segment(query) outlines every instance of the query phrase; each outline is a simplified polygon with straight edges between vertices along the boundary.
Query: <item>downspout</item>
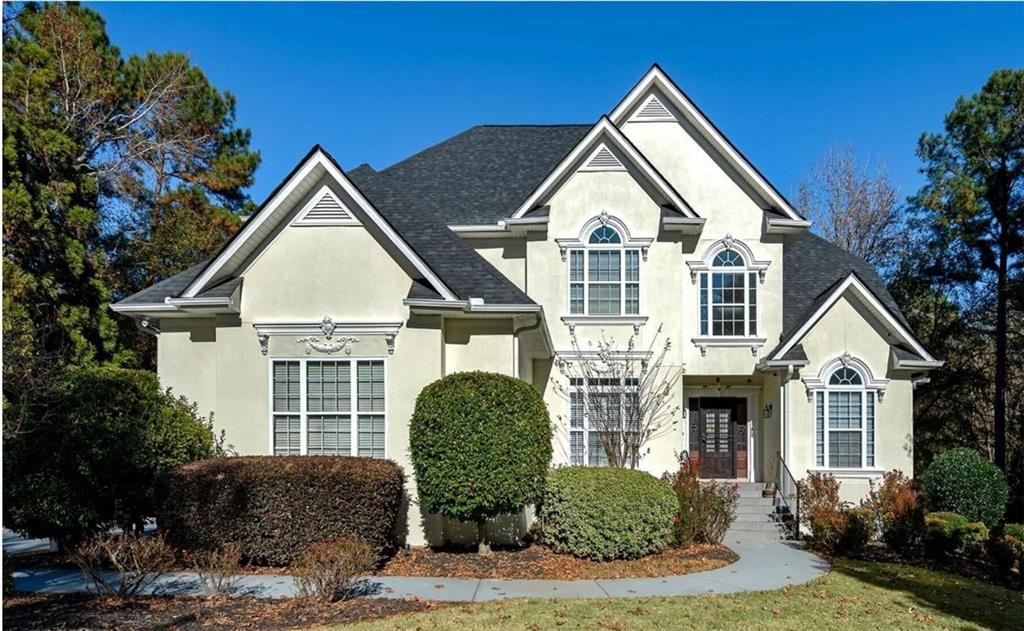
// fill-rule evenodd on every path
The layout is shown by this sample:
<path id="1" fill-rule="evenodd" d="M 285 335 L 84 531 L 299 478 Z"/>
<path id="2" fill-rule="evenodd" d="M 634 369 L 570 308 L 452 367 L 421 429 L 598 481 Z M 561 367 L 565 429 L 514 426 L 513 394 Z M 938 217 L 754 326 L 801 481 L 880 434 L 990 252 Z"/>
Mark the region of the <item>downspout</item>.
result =
<path id="1" fill-rule="evenodd" d="M 538 314 L 534 314 L 535 320 L 533 324 L 515 329 L 513 331 L 513 374 L 517 376 L 519 375 L 519 336 L 522 333 L 537 330 L 540 326 L 542 322 L 542 317 Z"/>

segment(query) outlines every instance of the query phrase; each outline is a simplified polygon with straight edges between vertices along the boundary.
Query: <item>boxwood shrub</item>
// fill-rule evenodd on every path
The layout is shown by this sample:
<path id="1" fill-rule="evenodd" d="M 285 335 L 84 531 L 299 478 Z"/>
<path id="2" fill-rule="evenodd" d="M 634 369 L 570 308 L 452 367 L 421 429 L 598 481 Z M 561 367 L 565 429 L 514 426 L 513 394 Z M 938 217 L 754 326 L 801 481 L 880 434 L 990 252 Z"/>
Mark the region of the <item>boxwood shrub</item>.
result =
<path id="1" fill-rule="evenodd" d="M 410 448 L 420 502 L 424 511 L 459 520 L 476 521 L 481 527 L 481 547 L 486 548 L 486 534 L 482 525 L 487 518 L 517 512 L 540 501 L 543 493 L 544 479 L 552 454 L 552 429 L 547 409 L 538 391 L 531 384 L 506 375 L 482 372 L 453 373 L 425 387 L 418 396 L 410 427 Z"/>
<path id="2" fill-rule="evenodd" d="M 930 556 L 938 558 L 954 552 L 961 547 L 963 531 L 969 522 L 967 518 L 954 512 L 937 512 L 927 514 L 925 518 L 924 544 L 926 553 Z"/>
<path id="3" fill-rule="evenodd" d="M 542 541 L 557 552 L 594 560 L 632 559 L 663 550 L 673 538 L 673 523 L 679 507 L 675 495 L 667 483 L 641 471 L 613 468 L 570 467 L 551 470 L 547 477 L 547 485 L 540 515 Z"/>
<path id="4" fill-rule="evenodd" d="M 366 458 L 323 456 L 257 456 L 205 460 L 177 468 L 165 477 L 161 486 L 161 501 L 157 519 L 160 530 L 166 533 L 167 543 L 186 551 L 213 550 L 231 542 L 240 546 L 243 560 L 258 565 L 290 565 L 302 555 L 311 544 L 346 537 L 358 537 L 368 544 L 379 558 L 392 551 L 395 544 L 395 527 L 402 500 L 404 478 L 402 470 L 392 461 Z"/>
<path id="5" fill-rule="evenodd" d="M 955 448 L 938 455 L 927 469 L 924 478 L 924 491 L 929 509 L 933 511 L 957 512 L 971 521 L 980 521 L 990 528 L 996 525 L 1003 517 L 1008 499 L 1009 491 L 1005 475 L 994 465 L 976 451 L 965 448 Z"/>

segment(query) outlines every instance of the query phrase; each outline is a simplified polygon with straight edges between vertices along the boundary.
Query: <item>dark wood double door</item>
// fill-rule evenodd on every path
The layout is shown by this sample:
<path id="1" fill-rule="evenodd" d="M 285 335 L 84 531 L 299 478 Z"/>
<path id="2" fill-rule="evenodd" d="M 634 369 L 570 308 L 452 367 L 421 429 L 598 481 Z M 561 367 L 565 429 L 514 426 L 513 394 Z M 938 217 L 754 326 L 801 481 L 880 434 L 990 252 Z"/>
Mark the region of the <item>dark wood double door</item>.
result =
<path id="1" fill-rule="evenodd" d="M 701 478 L 747 478 L 747 402 L 745 398 L 707 397 L 692 397 L 688 402 L 690 426 L 689 450 L 691 459 L 699 461 Z"/>

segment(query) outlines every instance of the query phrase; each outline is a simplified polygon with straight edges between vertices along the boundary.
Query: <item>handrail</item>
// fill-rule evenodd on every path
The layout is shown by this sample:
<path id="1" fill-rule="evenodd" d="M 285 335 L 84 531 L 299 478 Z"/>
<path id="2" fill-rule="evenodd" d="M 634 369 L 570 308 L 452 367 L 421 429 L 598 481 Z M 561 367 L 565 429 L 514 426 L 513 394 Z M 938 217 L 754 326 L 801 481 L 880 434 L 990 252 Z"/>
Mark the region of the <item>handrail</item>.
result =
<path id="1" fill-rule="evenodd" d="M 782 457 L 780 452 L 777 452 L 779 465 L 777 468 L 777 492 L 782 499 L 786 506 L 794 516 L 795 534 L 799 539 L 800 513 L 800 496 L 797 482 Z M 794 501 L 791 503 L 791 497 Z"/>

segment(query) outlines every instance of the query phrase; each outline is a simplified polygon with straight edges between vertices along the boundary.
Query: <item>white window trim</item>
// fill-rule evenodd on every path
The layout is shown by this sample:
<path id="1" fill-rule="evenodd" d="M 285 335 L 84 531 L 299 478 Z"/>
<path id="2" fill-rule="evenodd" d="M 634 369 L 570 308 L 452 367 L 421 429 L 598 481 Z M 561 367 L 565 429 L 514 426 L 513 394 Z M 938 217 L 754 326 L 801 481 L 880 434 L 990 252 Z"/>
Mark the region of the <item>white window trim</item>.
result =
<path id="1" fill-rule="evenodd" d="M 608 465 L 589 465 L 589 436 L 591 432 L 597 432 L 601 430 L 590 428 L 589 401 L 588 402 L 590 388 L 599 388 L 601 392 L 616 393 L 620 394 L 620 420 L 622 424 L 620 431 L 620 444 L 625 431 L 625 407 L 626 399 L 624 395 L 628 390 L 624 382 L 626 377 L 619 377 L 619 386 L 604 386 L 570 385 L 569 393 L 580 392 L 583 396 L 583 425 L 580 429 L 572 427 L 572 405 L 571 394 L 568 402 L 569 462 L 570 466 L 603 467 Z M 583 442 L 582 465 L 573 464 L 572 443 L 572 435 L 577 433 L 583 435 Z M 641 460 L 644 454 L 640 454 Z"/>
<path id="2" fill-rule="evenodd" d="M 807 388 L 808 400 L 812 405 L 813 422 L 812 461 L 816 465 L 809 470 L 819 472 L 836 472 L 873 474 L 878 464 L 879 426 L 879 413 L 888 379 L 875 379 L 866 363 L 846 352 L 842 357 L 832 360 L 824 365 L 818 377 L 803 379 Z M 861 404 L 861 465 L 857 467 L 834 467 L 829 464 L 829 435 L 830 431 L 849 432 L 856 430 L 844 429 L 832 430 L 829 425 L 829 392 L 853 392 L 862 393 Z M 818 467 L 816 459 L 818 442 L 816 427 L 817 423 L 815 397 L 821 391 L 823 398 L 823 465 Z M 874 464 L 867 465 L 867 414 L 869 393 L 873 397 L 874 423 Z M 834 372 L 845 367 L 853 369 L 861 377 L 861 385 L 830 385 L 829 380 Z"/>
<path id="3" fill-rule="evenodd" d="M 653 238 L 632 238 L 626 224 L 620 219 L 604 211 L 600 215 L 592 218 L 583 224 L 578 236 L 574 238 L 559 238 L 554 240 L 560 249 L 562 261 L 567 263 L 566 270 L 566 317 L 575 321 L 570 325 L 582 324 L 581 320 L 588 319 L 629 318 L 628 323 L 636 328 L 647 319 L 641 315 L 643 308 L 640 292 L 642 284 L 641 263 L 647 261 L 649 248 Z M 614 314 L 591 314 L 589 307 L 590 271 L 588 252 L 597 250 L 616 251 L 621 252 L 619 281 L 620 291 L 619 312 Z M 580 252 L 583 259 L 583 311 L 579 313 L 572 313 L 572 252 Z M 589 239 L 593 231 L 602 227 L 610 227 L 618 233 L 620 240 L 619 244 L 590 244 Z M 638 288 L 637 300 L 638 304 L 637 313 L 626 313 L 626 285 L 635 283 Z M 629 251 L 637 251 L 637 281 L 626 281 L 627 255 Z M 615 284 L 611 281 L 600 283 L 608 285 Z M 643 322 L 637 322 L 642 318 Z"/>
<path id="4" fill-rule="evenodd" d="M 389 397 L 389 372 L 387 358 L 378 356 L 341 358 L 323 357 L 268 357 L 267 362 L 268 379 L 267 384 L 268 436 L 268 455 L 274 455 L 274 419 L 275 415 L 289 416 L 300 415 L 300 455 L 308 455 L 307 447 L 308 423 L 306 371 L 308 362 L 350 362 L 351 385 L 350 390 L 350 411 L 347 413 L 350 419 L 350 441 L 351 449 L 350 456 L 358 456 L 358 389 L 357 362 L 379 361 L 383 363 L 384 375 L 384 410 L 380 412 L 363 412 L 364 415 L 384 416 L 384 455 L 381 459 L 388 459 L 389 425 L 388 421 Z M 300 411 L 296 413 L 275 413 L 273 396 L 274 378 L 273 366 L 275 362 L 298 362 L 300 366 L 299 382 L 300 386 Z M 346 414 L 339 413 L 338 417 Z"/>
<path id="5" fill-rule="evenodd" d="M 751 249 L 743 242 L 728 235 L 709 246 L 700 260 L 687 261 L 691 276 L 691 281 L 697 288 L 698 296 L 696 302 L 698 335 L 690 339 L 692 343 L 699 347 L 702 355 L 706 355 L 707 347 L 750 347 L 753 356 L 765 343 L 767 338 L 758 336 L 763 332 L 763 298 L 760 286 L 764 284 L 766 273 L 771 261 L 756 259 Z M 712 294 L 714 273 L 743 273 L 743 292 L 744 302 L 743 335 L 714 335 Z M 714 258 L 723 250 L 731 250 L 739 254 L 743 262 L 743 267 L 717 268 L 713 266 Z M 751 305 L 749 297 L 751 273 L 756 273 L 759 281 L 753 286 L 757 308 L 757 314 L 754 320 L 756 332 L 750 333 L 750 318 L 749 313 Z M 708 328 L 706 334 L 701 331 L 700 311 L 702 298 L 706 298 L 708 311 Z M 699 282 L 702 278 L 706 279 L 705 296 L 701 296 L 702 291 Z"/>

